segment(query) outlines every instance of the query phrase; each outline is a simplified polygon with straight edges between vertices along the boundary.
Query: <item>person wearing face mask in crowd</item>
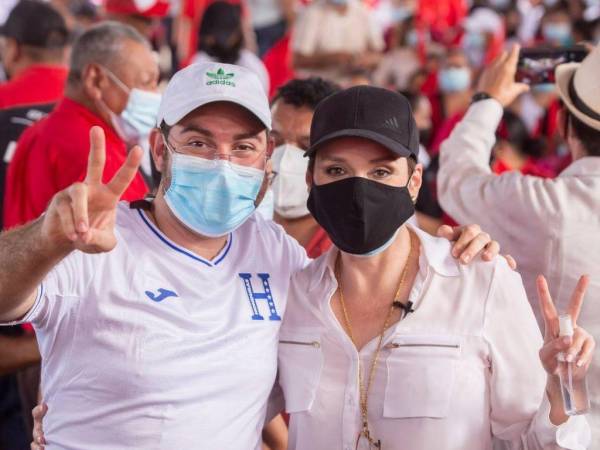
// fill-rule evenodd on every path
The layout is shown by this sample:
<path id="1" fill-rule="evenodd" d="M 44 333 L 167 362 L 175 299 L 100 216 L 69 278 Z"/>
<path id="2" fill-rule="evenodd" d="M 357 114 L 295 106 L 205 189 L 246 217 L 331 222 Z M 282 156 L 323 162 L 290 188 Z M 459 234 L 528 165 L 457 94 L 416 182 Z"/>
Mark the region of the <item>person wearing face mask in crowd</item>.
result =
<path id="1" fill-rule="evenodd" d="M 257 74 L 266 92 L 269 92 L 269 76 L 263 63 L 253 52 L 244 47 L 244 38 L 240 5 L 236 5 L 223 1 L 215 1 L 208 6 L 203 14 L 198 36 L 198 52 L 192 60 L 192 63 L 218 62 L 238 65 L 247 68 Z"/>
<path id="2" fill-rule="evenodd" d="M 600 295 L 600 280 L 597 273 L 600 262 L 600 240 L 598 234 L 600 227 L 600 106 L 598 94 L 600 90 L 600 45 L 596 47 L 581 63 L 560 64 L 555 70 L 556 88 L 562 102 L 558 116 L 558 130 L 565 142 L 572 161 L 557 177 L 551 180 L 523 175 L 513 171 L 499 176 L 492 174 L 488 164 L 495 137 L 494 133 L 504 111 L 529 86 L 514 82 L 520 48 L 516 45 L 511 52 L 498 60 L 481 79 L 478 98 L 441 150 L 441 166 L 438 176 L 439 198 L 443 207 L 459 221 L 468 222 L 478 219 L 487 224 L 518 259 L 521 273 L 530 299 L 536 290 L 536 276 L 541 269 L 550 276 L 559 308 L 566 311 L 572 289 L 577 285 L 579 273 L 591 274 L 589 296 L 579 324 L 587 328 L 596 339 L 600 339 L 600 307 L 597 300 Z M 600 356 L 595 354 L 588 379 L 591 407 L 589 418 L 593 432 L 593 449 L 600 448 Z M 543 312 L 533 304 L 539 326 L 543 327 Z"/>
<path id="3" fill-rule="evenodd" d="M 433 110 L 433 129 L 436 130 L 431 142 L 430 153 L 434 156 L 439 152 L 439 146 L 448 135 L 467 109 L 471 99 L 473 73 L 465 53 L 462 49 L 455 48 L 448 51 L 444 63 L 437 76 L 439 92 L 430 97 Z"/>
<path id="4" fill-rule="evenodd" d="M 294 79 L 282 86 L 273 99 L 271 106 L 273 121 L 272 135 L 276 145 L 272 158 L 273 180 L 271 188 L 274 199 L 275 214 L 274 219 L 278 223 L 305 248 L 309 257 L 316 258 L 331 247 L 331 242 L 325 231 L 321 228 L 310 214 L 306 205 L 308 194 L 305 179 L 308 162 L 303 153 L 308 149 L 310 128 L 314 110 L 319 102 L 340 89 L 338 85 L 320 78 L 313 77 L 306 79 Z"/>
<path id="5" fill-rule="evenodd" d="M 505 35 L 505 27 L 501 16 L 491 8 L 484 6 L 474 8 L 471 13 L 465 20 L 463 25 L 465 32 L 462 41 L 462 46 L 472 68 L 476 71 L 481 70 L 484 66 L 492 61 L 501 51 L 504 43 Z"/>
<path id="6" fill-rule="evenodd" d="M 543 43 L 552 46 L 568 46 L 574 44 L 572 25 L 572 20 L 569 12 L 568 5 L 564 2 L 560 1 L 548 9 L 541 22 L 540 29 L 540 37 Z"/>
<path id="7" fill-rule="evenodd" d="M 271 108 L 273 119 L 272 135 L 276 146 L 272 157 L 273 179 L 271 189 L 274 195 L 275 219 L 281 226 L 305 248 L 309 257 L 316 258 L 331 248 L 331 241 L 327 233 L 315 220 L 308 209 L 307 202 L 309 193 L 305 181 L 308 159 L 303 156 L 309 145 L 310 127 L 314 111 L 318 103 L 339 90 L 338 86 L 328 81 L 317 78 L 295 79 L 281 87 L 272 102 Z M 419 131 L 425 143 L 431 127 L 431 110 L 427 97 L 420 95 L 411 95 L 411 104 Z M 417 204 L 417 213 L 410 221 L 432 234 L 436 234 L 442 222 L 432 217 L 432 207 L 428 200 L 429 196 L 425 195 Z M 427 153 L 424 148 L 419 154 L 420 162 L 428 163 Z"/>
<path id="8" fill-rule="evenodd" d="M 380 61 L 382 52 L 384 48 L 383 31 L 372 16 L 368 6 L 359 0 L 319 0 L 310 3 L 300 12 L 292 33 L 291 47 L 293 55 L 293 65 L 299 76 L 318 76 L 336 81 L 343 85 L 348 82 L 350 72 L 356 69 L 373 70 Z"/>
<path id="9" fill-rule="evenodd" d="M 552 178 L 556 175 L 550 168 L 543 165 L 539 160 L 543 156 L 545 141 L 543 138 L 532 138 L 525 124 L 518 115 L 513 112 L 506 110 L 496 133 L 497 140 L 492 153 L 493 157 L 491 168 L 494 173 L 499 175 L 506 172 L 517 171 L 525 175 L 530 175 L 545 178 Z"/>
<path id="10" fill-rule="evenodd" d="M 0 28 L 1 45 L 0 54 L 2 65 L 10 80 L 0 85 L 0 109 L 12 107 L 55 102 L 62 96 L 67 75 L 66 61 L 70 35 L 63 17 L 50 4 L 37 0 L 21 0 L 11 11 L 5 23 Z"/>
<path id="11" fill-rule="evenodd" d="M 387 87 L 393 90 L 404 90 L 408 88 L 410 77 L 422 67 L 418 52 L 418 33 L 415 27 L 415 23 L 414 18 L 408 18 L 395 25 L 391 32 L 391 43 L 390 48 L 385 54 L 377 68 L 373 74 L 373 84 L 382 87 Z"/>
<path id="12" fill-rule="evenodd" d="M 64 98 L 48 116 L 25 131 L 19 140 L 8 172 L 5 198 L 4 223 L 7 228 L 24 223 L 39 216 L 46 208 L 53 195 L 85 176 L 87 156 L 84 149 L 90 126 L 98 125 L 105 131 L 107 146 L 107 159 L 105 177 L 111 177 L 126 159 L 128 147 L 147 137 L 155 122 L 161 96 L 156 92 L 159 73 L 157 63 L 146 39 L 129 26 L 113 22 L 107 22 L 91 28 L 79 37 L 72 50 L 68 80 Z M 141 174 L 137 174 L 124 193 L 124 199 L 131 200 L 142 198 L 148 189 Z"/>
<path id="13" fill-rule="evenodd" d="M 547 332 L 543 340 L 519 277 L 503 260 L 460 267 L 452 257 L 449 244 L 405 223 L 412 213 L 422 180 L 422 167 L 417 162 L 419 148 L 417 128 L 407 100 L 399 94 L 380 88 L 358 86 L 333 95 L 318 104 L 311 129 L 307 180 L 310 190 L 308 207 L 318 223 L 326 229 L 336 246 L 293 276 L 288 295 L 288 305 L 279 336 L 279 384 L 284 393 L 286 410 L 290 415 L 289 450 L 361 449 L 470 450 L 501 448 L 539 450 L 556 446 L 572 450 L 588 448 L 590 429 L 584 416 L 566 417 L 556 372 L 558 351 L 578 352 L 579 372 L 585 374 L 592 358 L 593 338 L 578 326 L 573 342 L 557 337 L 557 319 L 544 277 L 539 280 L 540 301 L 545 310 Z M 570 313 L 577 319 L 587 279 L 583 276 L 570 305 Z"/>
<path id="14" fill-rule="evenodd" d="M 86 178 L 55 194 L 45 216 L 0 236 L 0 265 L 12 269 L 0 272 L 0 322 L 9 323 L 31 321 L 36 329 L 43 358 L 43 397 L 49 402 L 44 424 L 46 437 L 36 436 L 36 443 L 52 448 L 138 448 L 179 449 L 197 447 L 234 450 L 260 449 L 260 433 L 267 416 L 267 404 L 277 371 L 278 332 L 285 309 L 290 276 L 308 263 L 305 251 L 279 226 L 254 213 L 267 186 L 267 161 L 273 149 L 270 109 L 266 95 L 256 75 L 240 66 L 221 64 L 195 64 L 175 74 L 166 88 L 151 136 L 152 156 L 163 176 L 154 199 L 118 203 L 137 173 L 142 151 L 135 147 L 111 180 L 106 178 L 106 141 L 102 127 L 93 126 Z M 490 257 L 489 235 L 471 236 L 466 231 L 456 244 L 466 252 L 486 248 L 483 256 Z"/>

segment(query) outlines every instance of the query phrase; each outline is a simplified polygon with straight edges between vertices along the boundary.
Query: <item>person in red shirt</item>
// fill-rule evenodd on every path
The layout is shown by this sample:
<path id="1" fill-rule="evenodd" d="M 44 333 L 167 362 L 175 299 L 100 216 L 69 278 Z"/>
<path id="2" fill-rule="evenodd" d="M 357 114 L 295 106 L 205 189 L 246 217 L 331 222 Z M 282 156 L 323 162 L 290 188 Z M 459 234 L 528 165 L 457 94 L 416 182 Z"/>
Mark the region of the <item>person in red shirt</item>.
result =
<path id="1" fill-rule="evenodd" d="M 216 0 L 182 0 L 180 11 L 177 21 L 177 42 L 178 58 L 181 63 L 181 68 L 190 64 L 198 46 L 198 40 L 200 24 L 206 8 Z M 247 0 L 224 0 L 229 3 L 240 6 L 242 15 L 242 25 L 244 37 L 245 47 L 252 51 L 256 50 L 256 37 L 250 19 L 250 14 L 248 9 Z"/>
<path id="2" fill-rule="evenodd" d="M 22 0 L 12 10 L 5 23 L 0 29 L 0 34 L 5 40 L 0 52 L 2 63 L 10 81 L 0 86 L 0 108 L 12 107 L 55 102 L 62 96 L 67 75 L 66 58 L 69 36 L 65 22 L 60 13 L 47 3 L 37 0 Z"/>
<path id="3" fill-rule="evenodd" d="M 146 37 L 150 38 L 158 21 L 167 15 L 170 4 L 168 0 L 153 0 L 149 1 L 135 0 L 104 0 L 104 9 L 109 20 L 113 20 L 133 26 L 139 32 Z"/>
<path id="4" fill-rule="evenodd" d="M 509 171 L 518 171 L 525 175 L 530 175 L 545 178 L 554 178 L 557 174 L 552 171 L 549 167 L 544 165 L 540 159 L 544 154 L 545 139 L 539 137 L 535 138 L 531 136 L 525 124 L 517 114 L 507 110 L 504 114 L 503 118 L 496 133 L 497 140 L 493 152 L 492 170 L 495 174 L 499 174 Z"/>
<path id="5" fill-rule="evenodd" d="M 95 125 L 102 127 L 106 136 L 106 162 L 105 179 L 109 181 L 125 160 L 131 137 L 130 129 L 139 130 L 144 125 L 150 129 L 155 125 L 158 106 L 155 92 L 159 73 L 157 64 L 146 39 L 130 26 L 114 22 L 107 22 L 88 29 L 74 44 L 65 97 L 48 116 L 27 130 L 21 137 L 8 171 L 5 199 L 4 222 L 6 229 L 38 217 L 46 208 L 49 201 L 55 193 L 78 181 L 83 180 L 86 172 L 90 128 Z M 143 198 L 147 191 L 146 183 L 139 172 L 122 198 L 129 201 Z"/>

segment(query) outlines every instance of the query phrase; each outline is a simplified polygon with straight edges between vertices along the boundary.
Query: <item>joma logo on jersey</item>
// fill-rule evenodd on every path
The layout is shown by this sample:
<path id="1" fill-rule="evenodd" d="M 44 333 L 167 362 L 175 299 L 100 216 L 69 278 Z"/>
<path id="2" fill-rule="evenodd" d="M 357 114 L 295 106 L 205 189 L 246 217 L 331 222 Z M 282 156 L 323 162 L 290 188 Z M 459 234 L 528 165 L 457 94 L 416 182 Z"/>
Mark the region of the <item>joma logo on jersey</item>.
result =
<path id="1" fill-rule="evenodd" d="M 252 285 L 252 274 L 248 273 L 239 273 L 240 278 L 243 280 L 246 291 L 252 312 L 252 320 L 264 320 L 264 317 L 261 315 L 257 300 L 265 300 L 269 309 L 269 320 L 274 321 L 281 321 L 281 318 L 277 312 L 271 289 L 269 282 L 270 275 L 266 273 L 256 273 L 262 284 L 263 292 L 255 292 Z"/>

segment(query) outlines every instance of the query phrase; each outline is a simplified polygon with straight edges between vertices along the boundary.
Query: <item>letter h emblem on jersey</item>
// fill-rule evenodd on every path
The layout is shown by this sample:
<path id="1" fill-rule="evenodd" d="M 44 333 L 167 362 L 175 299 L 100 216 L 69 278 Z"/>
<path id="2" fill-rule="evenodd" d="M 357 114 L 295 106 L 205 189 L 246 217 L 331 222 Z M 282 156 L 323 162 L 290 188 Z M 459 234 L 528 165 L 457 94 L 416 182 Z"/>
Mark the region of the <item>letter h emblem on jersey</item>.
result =
<path id="1" fill-rule="evenodd" d="M 255 292 L 252 285 L 252 274 L 248 273 L 239 273 L 240 278 L 243 280 L 252 311 L 252 320 L 264 320 L 264 317 L 260 313 L 260 311 L 257 300 L 266 300 L 269 310 L 269 320 L 274 321 L 279 321 L 282 319 L 277 312 L 276 307 L 270 287 L 269 280 L 270 275 L 266 273 L 257 273 L 258 278 L 262 281 L 263 292 Z"/>

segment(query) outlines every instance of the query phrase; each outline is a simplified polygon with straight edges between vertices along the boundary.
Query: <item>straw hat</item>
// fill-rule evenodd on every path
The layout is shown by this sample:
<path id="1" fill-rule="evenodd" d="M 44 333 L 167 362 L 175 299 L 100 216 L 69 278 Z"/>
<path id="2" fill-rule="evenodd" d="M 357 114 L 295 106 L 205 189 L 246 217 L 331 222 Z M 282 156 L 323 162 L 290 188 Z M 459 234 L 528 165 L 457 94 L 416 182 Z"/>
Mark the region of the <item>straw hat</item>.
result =
<path id="1" fill-rule="evenodd" d="M 600 44 L 593 49 L 593 51 L 580 63 L 570 63 L 559 65 L 556 69 L 555 75 L 557 88 L 560 96 L 568 110 L 583 123 L 596 130 L 600 131 Z"/>

